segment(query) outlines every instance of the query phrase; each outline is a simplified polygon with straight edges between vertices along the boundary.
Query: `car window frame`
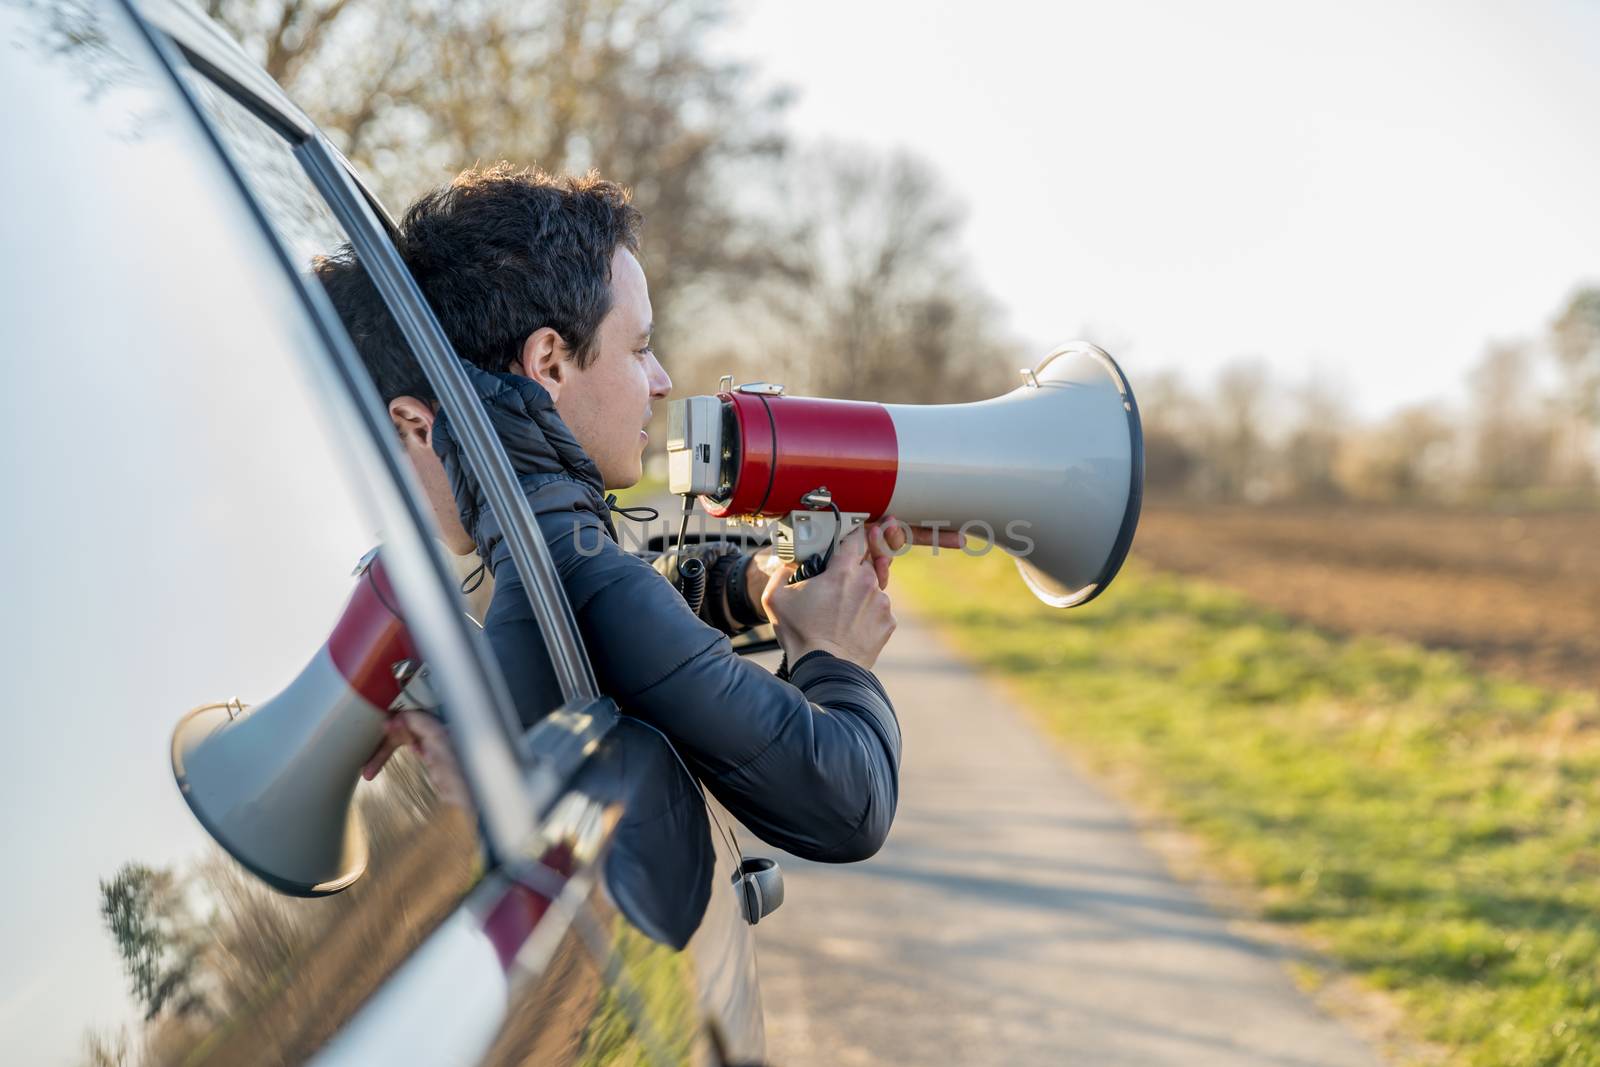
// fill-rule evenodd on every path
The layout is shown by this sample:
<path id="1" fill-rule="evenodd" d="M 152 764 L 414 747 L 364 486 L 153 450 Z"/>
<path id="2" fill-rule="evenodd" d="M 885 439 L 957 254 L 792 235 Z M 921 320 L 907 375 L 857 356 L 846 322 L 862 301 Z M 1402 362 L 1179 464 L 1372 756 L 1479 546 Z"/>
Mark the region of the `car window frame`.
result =
<path id="1" fill-rule="evenodd" d="M 172 0 L 128 0 L 137 15 L 158 30 L 190 65 L 284 137 L 336 219 L 350 235 L 353 246 L 457 428 L 470 463 L 489 496 L 489 504 L 501 517 L 506 542 L 526 586 L 532 609 L 550 648 L 550 655 L 567 707 L 587 708 L 599 695 L 590 662 L 546 545 L 503 450 L 459 364 L 459 360 L 427 300 L 392 244 L 397 225 L 339 150 L 236 43 L 197 10 Z"/>
<path id="2" fill-rule="evenodd" d="M 135 11 L 159 28 L 188 63 L 285 138 L 338 221 L 350 235 L 354 247 L 456 427 L 469 461 L 500 520 L 509 551 L 524 581 L 534 614 L 545 637 L 566 706 L 586 707 L 600 696 L 590 662 L 546 545 L 504 453 L 437 318 L 393 245 L 394 221 L 386 211 L 375 211 L 376 198 L 355 176 L 351 165 L 309 118 L 238 47 L 198 11 L 170 0 L 137 0 Z"/>

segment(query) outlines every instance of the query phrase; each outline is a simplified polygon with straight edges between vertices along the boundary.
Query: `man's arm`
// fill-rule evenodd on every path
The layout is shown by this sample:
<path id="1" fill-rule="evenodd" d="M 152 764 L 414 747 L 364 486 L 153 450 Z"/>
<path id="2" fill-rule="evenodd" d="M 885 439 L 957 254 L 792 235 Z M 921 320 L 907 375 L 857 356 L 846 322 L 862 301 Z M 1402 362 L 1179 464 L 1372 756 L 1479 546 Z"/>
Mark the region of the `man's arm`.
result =
<path id="1" fill-rule="evenodd" d="M 563 580 L 602 689 L 626 711 L 664 731 L 716 796 L 760 838 L 805 858 L 842 863 L 874 854 L 887 835 L 897 801 L 900 731 L 888 696 L 869 670 L 821 650 L 793 660 L 793 685 L 735 655 L 724 636 L 694 616 L 675 589 L 648 565 L 599 534 L 587 517 L 569 512 L 541 515 L 540 522 Z M 485 625 L 503 664 L 537 643 L 538 634 L 513 567 L 497 567 L 499 584 Z"/>
<path id="2" fill-rule="evenodd" d="M 707 568 L 705 595 L 698 616 L 720 631 L 733 637 L 769 620 L 763 597 L 776 567 L 770 547 L 747 552 L 735 543 L 714 541 L 684 546 L 679 553 L 667 552 L 651 560 L 652 566 L 675 584 L 677 579 L 677 560 L 683 556 L 697 556 Z M 926 527 L 914 527 L 887 516 L 868 527 L 868 550 L 880 588 L 886 588 L 891 560 L 914 545 L 956 549 L 964 548 L 964 539 L 958 530 L 940 531 Z"/>

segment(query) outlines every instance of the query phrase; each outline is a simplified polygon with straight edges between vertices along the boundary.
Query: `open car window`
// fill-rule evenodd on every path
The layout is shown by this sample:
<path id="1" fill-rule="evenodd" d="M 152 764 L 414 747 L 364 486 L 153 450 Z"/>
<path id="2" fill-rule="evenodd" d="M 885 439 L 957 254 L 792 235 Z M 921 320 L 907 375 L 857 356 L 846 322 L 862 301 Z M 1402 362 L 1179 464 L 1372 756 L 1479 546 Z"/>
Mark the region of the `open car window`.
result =
<path id="1" fill-rule="evenodd" d="M 389 374 L 389 380 L 408 382 L 421 401 L 437 410 L 439 406 L 406 337 L 373 282 L 366 265 L 351 247 L 350 237 L 311 180 L 290 142 L 238 99 L 190 66 L 181 71 L 237 165 L 296 267 L 329 301 L 366 368 Z M 469 543 L 461 543 L 462 532 L 438 459 L 426 451 L 406 453 L 420 465 L 413 468 L 433 509 L 426 518 L 459 579 L 463 610 L 481 623 L 493 589 L 493 579 Z M 522 655 L 549 671 L 549 656 L 540 633 L 532 633 Z M 556 708 L 516 709 L 522 722 L 534 721 Z M 382 401 L 384 382 L 373 380 Z M 455 520 L 457 526 L 447 533 L 442 524 Z"/>

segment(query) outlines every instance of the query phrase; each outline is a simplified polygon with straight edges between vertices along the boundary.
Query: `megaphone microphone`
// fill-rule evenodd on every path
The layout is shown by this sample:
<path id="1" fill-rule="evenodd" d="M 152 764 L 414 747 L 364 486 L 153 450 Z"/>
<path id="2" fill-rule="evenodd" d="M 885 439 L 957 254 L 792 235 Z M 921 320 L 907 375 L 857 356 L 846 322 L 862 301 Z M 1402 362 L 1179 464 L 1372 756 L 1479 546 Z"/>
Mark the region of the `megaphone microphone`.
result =
<path id="1" fill-rule="evenodd" d="M 1086 603 L 1107 588 L 1125 559 L 1138 522 L 1143 489 L 1143 434 L 1133 392 L 1116 361 L 1096 345 L 1074 341 L 1056 348 L 1035 367 L 1023 370 L 1023 385 L 1000 397 L 969 404 L 905 405 L 789 396 L 779 384 L 751 383 L 734 387 L 727 377 L 719 394 L 684 398 L 669 404 L 669 489 L 676 494 L 697 495 L 710 516 L 773 522 L 773 545 L 779 557 L 815 574 L 843 535 L 887 514 L 913 525 L 955 529 L 1013 554 L 1026 584 L 1046 604 L 1065 608 Z"/>
<path id="2" fill-rule="evenodd" d="M 172 739 L 172 767 L 180 792 L 203 827 L 240 864 L 276 889 L 295 896 L 321 896 L 341 891 L 362 876 L 369 856 L 366 836 L 352 801 L 362 767 L 379 746 L 390 713 L 406 708 L 431 708 L 437 705 L 376 549 L 357 566 L 358 585 L 324 645 L 284 691 L 251 711 L 236 700 L 197 707 L 179 722 Z"/>

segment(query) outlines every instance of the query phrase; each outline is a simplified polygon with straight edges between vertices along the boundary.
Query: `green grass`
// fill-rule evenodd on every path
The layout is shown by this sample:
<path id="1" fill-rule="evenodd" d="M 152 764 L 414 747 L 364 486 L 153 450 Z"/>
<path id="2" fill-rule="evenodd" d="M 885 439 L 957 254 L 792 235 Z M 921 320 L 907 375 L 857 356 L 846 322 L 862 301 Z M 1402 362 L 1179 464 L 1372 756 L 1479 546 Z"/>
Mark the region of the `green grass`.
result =
<path id="1" fill-rule="evenodd" d="M 652 941 L 619 915 L 611 922 L 613 958 L 609 963 L 607 981 L 594 1014 L 585 1030 L 579 1067 L 630 1067 L 662 1064 L 687 1065 L 694 1061 L 698 1017 L 694 1000 L 695 979 L 689 956 Z M 650 1041 L 642 1037 L 632 1017 L 640 1011 L 648 1021 Z M 619 993 L 618 981 L 626 982 L 626 993 Z"/>
<path id="2" fill-rule="evenodd" d="M 638 483 L 628 488 L 614 491 L 619 503 L 626 507 L 649 502 L 667 494 L 667 483 L 665 479 L 653 477 L 647 474 Z"/>
<path id="3" fill-rule="evenodd" d="M 1041 720 L 1092 763 L 1130 779 L 1139 797 L 1195 834 L 1224 866 L 1260 885 L 1268 918 L 1293 925 L 1353 974 L 1394 996 L 1418 1036 L 1449 1048 L 1451 1064 L 1600 1064 L 1600 701 L 1595 693 L 1556 692 L 1474 672 L 1459 656 L 1374 637 L 1336 638 L 1288 621 L 1215 586 L 1155 573 L 1134 561 L 1100 600 L 1071 612 L 1043 608 L 1026 592 L 1010 561 L 997 552 L 983 558 L 905 559 L 896 564 L 896 589 L 984 667 L 1004 677 Z"/>

